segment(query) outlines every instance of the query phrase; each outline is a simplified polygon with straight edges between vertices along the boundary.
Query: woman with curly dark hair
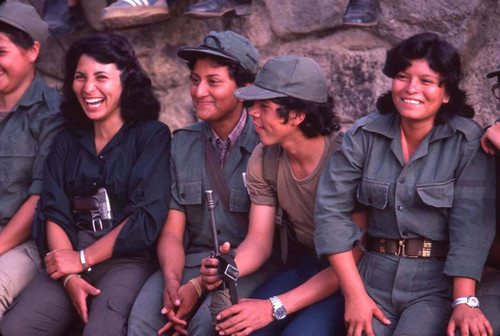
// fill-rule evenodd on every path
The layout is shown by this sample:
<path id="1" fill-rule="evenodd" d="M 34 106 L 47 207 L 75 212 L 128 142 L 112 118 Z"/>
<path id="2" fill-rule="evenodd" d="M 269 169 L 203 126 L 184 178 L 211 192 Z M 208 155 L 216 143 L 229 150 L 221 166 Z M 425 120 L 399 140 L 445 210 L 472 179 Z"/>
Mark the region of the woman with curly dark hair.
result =
<path id="1" fill-rule="evenodd" d="M 126 39 L 114 34 L 97 34 L 82 39 L 73 44 L 66 57 L 66 68 L 61 109 L 69 121 L 69 127 L 55 141 L 53 150 L 47 159 L 43 189 L 33 231 L 41 254 L 45 256 L 46 271 L 40 274 L 22 294 L 18 303 L 6 316 L 0 327 L 2 335 L 63 335 L 79 316 L 85 325 L 83 335 L 125 335 L 128 316 L 136 295 L 146 280 L 154 271 L 151 249 L 166 217 L 169 198 L 169 156 L 170 134 L 168 127 L 157 121 L 160 106 L 152 91 L 150 79 L 143 71 L 132 47 Z"/>
<path id="2" fill-rule="evenodd" d="M 388 51 L 384 72 L 392 80 L 392 90 L 377 100 L 378 111 L 360 119 L 346 133 L 340 150 L 334 153 L 319 185 L 315 213 L 315 242 L 318 255 L 327 255 L 338 276 L 345 298 L 345 317 L 350 335 L 396 335 L 453 335 L 456 328 L 463 334 L 484 335 L 492 333 L 490 324 L 479 309 L 475 291 L 476 281 L 480 280 L 483 266 L 494 235 L 494 164 L 480 148 L 481 129 L 472 119 L 474 111 L 466 102 L 465 92 L 459 88 L 462 75 L 459 55 L 451 45 L 431 32 L 412 36 Z M 365 243 L 366 253 L 356 269 L 351 250 L 362 235 L 349 216 L 357 201 L 365 205 L 368 212 L 368 224 Z"/>

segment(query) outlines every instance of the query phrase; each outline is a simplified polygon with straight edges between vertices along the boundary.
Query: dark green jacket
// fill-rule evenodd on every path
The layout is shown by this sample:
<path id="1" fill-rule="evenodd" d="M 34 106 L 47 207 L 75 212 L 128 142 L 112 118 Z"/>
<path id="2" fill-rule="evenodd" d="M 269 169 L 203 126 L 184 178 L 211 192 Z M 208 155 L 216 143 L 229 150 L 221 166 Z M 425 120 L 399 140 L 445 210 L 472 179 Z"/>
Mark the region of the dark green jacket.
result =
<path id="1" fill-rule="evenodd" d="M 42 189 L 43 167 L 45 159 L 49 152 L 54 136 L 62 129 L 63 119 L 59 111 L 60 94 L 54 89 L 47 86 L 37 74 L 29 87 L 10 113 L 0 122 L 0 224 L 6 224 L 30 195 L 40 194 Z"/>
<path id="2" fill-rule="evenodd" d="M 186 267 L 196 267 L 200 265 L 201 259 L 208 256 L 210 251 L 213 250 L 213 245 L 209 215 L 203 191 L 213 189 L 205 169 L 203 150 L 201 139 L 202 129 L 205 128 L 205 132 L 215 149 L 208 123 L 200 122 L 174 132 L 171 149 L 171 179 L 172 179 L 170 208 L 184 212 L 186 216 L 186 232 L 188 241 L 186 251 Z M 248 216 L 250 205 L 250 200 L 242 178 L 242 173 L 246 171 L 247 162 L 254 148 L 259 142 L 250 117 L 247 117 L 246 125 L 236 144 L 231 151 L 223 170 L 230 189 L 230 207 L 231 211 L 244 213 Z M 215 209 L 215 216 L 219 233 L 218 239 L 221 244 L 226 241 L 230 242 L 232 247 L 236 248 L 246 236 L 248 225 L 241 227 L 231 213 L 227 212 L 215 195 L 215 199 L 218 204 Z"/>
<path id="3" fill-rule="evenodd" d="M 493 158 L 480 149 L 480 141 L 483 131 L 473 120 L 457 116 L 444 124 L 436 125 L 423 140 L 408 162 L 404 164 L 400 133 L 400 118 L 398 114 L 381 114 L 377 112 L 362 118 L 346 132 L 340 150 L 335 152 L 323 174 L 318 190 L 315 212 L 315 243 L 318 255 L 333 254 L 350 250 L 361 235 L 351 219 L 351 213 L 357 201 L 365 205 L 369 214 L 368 232 L 372 237 L 395 239 L 417 238 L 422 237 L 439 241 L 448 241 L 450 246 L 445 265 L 444 274 L 453 277 L 466 277 L 479 280 L 495 232 L 495 170 Z"/>

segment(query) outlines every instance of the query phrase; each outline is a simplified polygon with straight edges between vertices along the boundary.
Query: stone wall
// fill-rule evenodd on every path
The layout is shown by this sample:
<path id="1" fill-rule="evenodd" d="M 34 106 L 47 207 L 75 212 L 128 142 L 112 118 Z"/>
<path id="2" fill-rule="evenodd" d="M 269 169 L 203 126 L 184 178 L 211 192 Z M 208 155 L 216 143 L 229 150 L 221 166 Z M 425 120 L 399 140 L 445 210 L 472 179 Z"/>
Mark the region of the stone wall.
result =
<path id="1" fill-rule="evenodd" d="M 348 126 L 359 117 L 373 111 L 376 97 L 390 88 L 390 80 L 383 75 L 381 71 L 387 49 L 393 44 L 418 32 L 431 31 L 446 37 L 461 52 L 465 74 L 464 86 L 477 113 L 476 120 L 484 125 L 493 121 L 500 112 L 490 90 L 493 80 L 485 79 L 485 74 L 496 67 L 500 60 L 500 41 L 497 35 L 496 28 L 500 22 L 500 6 L 498 0 L 417 0 L 411 1 L 379 0 L 379 25 L 373 28 L 342 28 L 342 17 L 348 0 L 254 0 L 252 4 L 252 14 L 246 17 L 200 20 L 185 17 L 181 14 L 187 6 L 197 0 L 178 0 L 170 5 L 171 16 L 167 21 L 145 27 L 121 31 L 134 44 L 141 63 L 150 75 L 156 92 L 162 103 L 161 119 L 173 129 L 192 123 L 196 118 L 191 108 L 188 71 L 183 62 L 175 56 L 177 49 L 184 45 L 197 45 L 210 30 L 231 29 L 249 37 L 261 52 L 261 65 L 269 58 L 279 54 L 296 54 L 312 57 L 322 66 L 327 75 L 331 91 L 336 103 L 335 108 L 344 126 Z M 39 63 L 39 69 L 49 82 L 60 85 L 64 52 L 74 40 L 95 30 L 89 26 L 69 36 L 50 39 Z M 94 28 L 101 29 L 96 17 L 105 4 L 104 0 L 81 0 Z M 36 0 L 25 1 L 35 3 L 40 8 L 40 2 Z"/>

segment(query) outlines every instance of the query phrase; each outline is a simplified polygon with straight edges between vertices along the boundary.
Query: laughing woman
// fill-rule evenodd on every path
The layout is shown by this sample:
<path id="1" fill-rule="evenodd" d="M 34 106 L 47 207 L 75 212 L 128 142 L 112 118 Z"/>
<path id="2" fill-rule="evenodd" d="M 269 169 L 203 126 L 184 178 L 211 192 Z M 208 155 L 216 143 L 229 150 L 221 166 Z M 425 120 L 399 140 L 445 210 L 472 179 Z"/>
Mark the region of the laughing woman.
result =
<path id="1" fill-rule="evenodd" d="M 465 93 L 459 87 L 461 72 L 459 55 L 451 45 L 434 34 L 422 33 L 403 41 L 388 52 L 384 72 L 392 81 L 392 91 L 380 97 L 376 105 L 379 111 L 362 118 L 346 133 L 340 150 L 333 155 L 319 185 L 315 213 L 315 243 L 319 255 L 327 255 L 338 276 L 345 298 L 345 317 L 350 335 L 401 335 L 452 335 L 455 329 L 461 328 L 462 335 L 491 333 L 491 326 L 477 306 L 475 286 L 480 279 L 483 266 L 494 235 L 494 164 L 480 148 L 481 129 L 472 119 L 474 111 L 465 101 Z M 361 235 L 349 216 L 357 200 L 367 207 L 369 217 L 366 241 L 366 252 L 357 269 L 350 251 Z"/>
<path id="2" fill-rule="evenodd" d="M 66 68 L 61 109 L 69 120 L 71 126 L 57 138 L 45 168 L 45 178 L 39 209 L 34 227 L 34 234 L 41 252 L 45 257 L 46 272 L 39 275 L 23 293 L 17 303 L 0 324 L 0 334 L 5 335 L 63 335 L 78 317 L 85 323 L 84 335 L 125 335 L 128 315 L 138 291 L 154 270 L 150 251 L 166 216 L 169 191 L 169 155 L 170 133 L 168 127 L 157 121 L 160 106 L 151 89 L 151 82 L 140 66 L 130 43 L 122 37 L 112 34 L 98 34 L 78 40 L 70 49 L 66 58 Z"/>

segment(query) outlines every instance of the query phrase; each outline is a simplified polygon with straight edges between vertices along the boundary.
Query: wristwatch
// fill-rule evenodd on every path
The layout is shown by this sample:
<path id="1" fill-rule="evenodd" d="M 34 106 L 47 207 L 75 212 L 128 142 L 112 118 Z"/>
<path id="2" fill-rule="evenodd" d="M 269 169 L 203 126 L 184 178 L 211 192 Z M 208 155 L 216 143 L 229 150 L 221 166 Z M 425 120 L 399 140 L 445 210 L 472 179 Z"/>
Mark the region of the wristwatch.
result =
<path id="1" fill-rule="evenodd" d="M 453 305 L 452 303 L 452 308 L 460 304 L 465 304 L 472 308 L 479 308 L 479 301 L 477 297 L 473 296 L 468 296 L 466 297 L 460 297 L 454 300 Z"/>
<path id="2" fill-rule="evenodd" d="M 80 261 L 82 265 L 83 271 L 90 272 L 92 270 L 91 267 L 88 266 L 85 258 L 85 254 L 83 249 L 79 251 L 80 257 Z"/>
<path id="3" fill-rule="evenodd" d="M 273 316 L 276 320 L 280 320 L 285 319 L 287 315 L 286 310 L 280 299 L 276 296 L 274 296 L 269 298 L 270 301 L 273 307 Z"/>

